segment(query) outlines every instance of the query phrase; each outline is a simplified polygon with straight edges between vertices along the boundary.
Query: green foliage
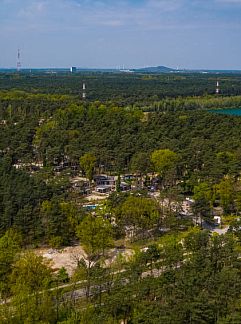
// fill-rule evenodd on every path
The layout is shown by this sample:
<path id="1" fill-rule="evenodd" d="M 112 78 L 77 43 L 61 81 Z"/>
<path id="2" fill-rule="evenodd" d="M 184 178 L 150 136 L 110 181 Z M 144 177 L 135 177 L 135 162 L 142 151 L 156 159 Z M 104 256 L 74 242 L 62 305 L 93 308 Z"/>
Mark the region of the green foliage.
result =
<path id="1" fill-rule="evenodd" d="M 216 74 L 177 74 L 163 74 L 145 75 L 137 73 L 127 74 L 114 73 L 82 72 L 71 76 L 67 73 L 59 73 L 54 76 L 36 71 L 31 75 L 23 73 L 16 78 L 16 75 L 10 73 L 0 75 L 0 89 L 4 89 L 0 93 L 0 99 L 7 103 L 11 100 L 18 103 L 24 100 L 27 102 L 47 103 L 50 105 L 60 102 L 64 105 L 69 99 L 78 101 L 80 84 L 84 82 L 88 83 L 88 99 L 91 101 L 107 101 L 111 100 L 123 106 L 133 107 L 143 106 L 153 110 L 179 109 L 184 107 L 186 109 L 192 109 L 224 107 L 240 107 L 240 97 L 241 91 L 239 74 L 219 74 L 219 79 L 222 84 L 222 92 L 225 96 L 213 96 L 215 88 Z"/>
<path id="2" fill-rule="evenodd" d="M 15 263 L 13 271 L 11 275 L 11 280 L 13 284 L 12 290 L 15 294 L 22 293 L 23 291 L 29 294 L 38 292 L 45 288 L 49 286 L 51 279 L 51 270 L 47 264 L 46 264 L 41 256 L 38 256 L 31 252 L 28 252 L 23 256 Z"/>
<path id="3" fill-rule="evenodd" d="M 8 228 L 14 227 L 21 232 L 26 243 L 30 242 L 42 235 L 39 217 L 36 216 L 39 214 L 39 202 L 42 200 L 47 198 L 50 194 L 45 183 L 36 179 L 35 179 L 25 172 L 16 170 L 5 160 L 8 158 L 0 158 L 0 208 L 1 212 L 0 217 L 0 233 L 3 234 Z"/>
<path id="4" fill-rule="evenodd" d="M 154 151 L 151 155 L 151 160 L 154 166 L 156 171 L 162 175 L 163 174 L 164 174 L 171 169 L 175 168 L 176 164 L 178 160 L 177 154 L 168 149 L 164 149 L 162 150 L 158 150 Z"/>
<path id="5" fill-rule="evenodd" d="M 94 155 L 90 153 L 87 153 L 81 157 L 80 160 L 80 165 L 90 182 L 91 181 L 93 180 L 94 169 L 96 164 L 96 159 Z"/>
<path id="6" fill-rule="evenodd" d="M 0 306 L 0 321 L 8 323 L 118 323 L 122 321 L 129 323 L 239 323 L 241 314 L 240 301 L 240 220 L 233 221 L 228 234 L 220 236 L 193 229 L 183 235 L 171 234 L 162 234 L 161 239 L 126 260 L 117 256 L 111 267 L 104 263 L 107 249 L 113 246 L 113 236 L 127 238 L 129 233 L 135 239 L 153 234 L 155 229 L 169 229 L 171 233 L 179 231 L 184 222 L 179 216 L 183 193 L 195 197 L 194 214 L 205 220 L 212 221 L 212 206 L 221 206 L 226 214 L 239 214 L 241 209 L 239 173 L 241 169 L 240 120 L 236 117 L 211 114 L 205 109 L 221 107 L 241 107 L 240 75 L 220 75 L 224 96 L 212 96 L 216 75 L 188 74 L 183 75 L 101 74 L 90 73 L 71 76 L 63 74 L 52 76 L 34 73 L 30 75 L 0 74 L 0 89 L 12 89 L 0 91 L 0 291 L 2 300 L 8 298 L 8 302 Z M 71 165 L 79 165 L 91 182 L 95 172 L 118 174 L 127 174 L 131 171 L 141 178 L 153 170 L 159 174 L 162 206 L 152 198 L 147 198 L 147 192 L 133 194 L 113 193 L 103 208 L 94 215 L 82 214 L 73 202 L 74 195 L 70 190 Z M 78 268 L 72 280 L 84 280 L 77 289 L 86 289 L 87 300 L 73 302 L 72 297 L 76 295 L 74 281 L 68 289 L 74 289 L 63 296 L 59 290 L 49 290 L 51 282 L 68 282 L 69 276 L 63 267 L 54 278 L 49 267 L 42 258 L 30 253 L 22 253 L 20 246 L 43 242 L 56 247 L 71 243 L 78 236 L 86 254 L 78 260 Z M 88 84 L 88 99 L 84 104 L 79 98 L 79 85 L 84 79 Z M 69 167 L 56 176 L 55 167 L 67 162 Z M 42 161 L 45 169 L 40 170 L 35 166 Z M 80 198 L 76 194 L 75 198 L 79 204 Z"/>
<path id="7" fill-rule="evenodd" d="M 212 222 L 213 218 L 211 214 L 211 210 L 213 201 L 215 198 L 213 200 L 213 192 L 212 188 L 208 183 L 204 182 L 203 182 L 194 187 L 194 194 L 193 199 L 194 197 L 195 202 L 192 209 L 195 215 L 196 216 L 200 216 L 204 219 L 210 222 Z"/>
<path id="8" fill-rule="evenodd" d="M 237 154 L 236 154 L 232 152 L 218 152 L 216 157 L 217 169 L 219 170 L 220 174 L 225 175 L 229 174 L 236 175 L 238 171 L 238 165 Z"/>
<path id="9" fill-rule="evenodd" d="M 53 236 L 49 239 L 48 244 L 53 248 L 57 248 L 57 249 L 61 247 L 64 244 L 62 236 Z"/>
<path id="10" fill-rule="evenodd" d="M 155 150 L 151 155 L 151 161 L 154 167 L 154 170 L 160 175 L 162 186 L 162 188 L 165 188 L 167 184 L 171 182 L 173 184 L 176 177 L 175 175 L 177 167 L 178 157 L 178 155 L 174 152 L 168 149 L 163 149 L 159 150 Z"/>
<path id="11" fill-rule="evenodd" d="M 55 318 L 55 310 L 51 293 L 48 289 L 52 280 L 51 269 L 41 256 L 38 256 L 31 252 L 25 252 L 16 262 L 10 277 L 11 281 L 11 289 L 13 296 L 11 299 L 11 305 L 13 305 L 10 315 L 10 323 L 13 322 L 19 323 L 24 322 L 28 323 L 39 322 L 37 323 L 46 322 L 53 322 Z"/>
<path id="12" fill-rule="evenodd" d="M 217 191 L 220 201 L 221 206 L 223 207 L 225 215 L 226 214 L 231 213 L 234 209 L 234 202 L 235 192 L 234 183 L 233 179 L 229 178 L 224 178 L 217 186 Z"/>
<path id="13" fill-rule="evenodd" d="M 206 203 L 207 204 L 211 202 L 212 198 L 212 189 L 211 189 L 209 184 L 207 183 L 201 183 L 194 187 L 194 194 L 193 198 L 198 201 L 199 200 L 204 200 Z"/>
<path id="14" fill-rule="evenodd" d="M 75 233 L 76 227 L 80 221 L 80 214 L 77 209 L 72 203 L 66 202 L 60 202 L 56 197 L 49 201 L 43 201 L 40 213 L 42 220 L 44 235 L 50 245 L 54 247 L 60 247 L 61 245 L 65 245 L 69 243 L 71 239 L 73 239 Z"/>
<path id="15" fill-rule="evenodd" d="M 129 196 L 118 208 L 117 206 L 116 212 L 117 222 L 119 226 L 131 227 L 132 237 L 133 238 L 137 236 L 139 231 L 144 235 L 147 230 L 155 227 L 158 223 L 160 217 L 158 205 L 152 199 L 132 196 Z"/>
<path id="16" fill-rule="evenodd" d="M 151 168 L 150 157 L 148 153 L 144 152 L 137 152 L 137 153 L 133 155 L 131 160 L 130 163 L 130 168 L 132 172 L 139 173 L 142 175 L 147 173 Z"/>
<path id="17" fill-rule="evenodd" d="M 70 279 L 67 271 L 64 267 L 61 267 L 58 272 L 57 276 L 57 280 L 60 282 L 66 283 L 69 282 Z"/>
<path id="18" fill-rule="evenodd" d="M 81 245 L 83 246 L 87 254 L 91 256 L 98 256 L 103 254 L 106 248 L 112 246 L 112 227 L 109 221 L 102 218 L 103 217 L 99 217 L 88 215 L 80 224 L 77 228 L 77 235 L 80 240 Z"/>
<path id="19" fill-rule="evenodd" d="M 9 229 L 0 239 L 0 298 L 5 298 L 9 293 L 10 288 L 9 275 L 10 275 L 13 268 L 14 264 L 18 257 L 19 251 L 20 253 L 21 247 L 22 239 L 20 234 L 14 230 L 13 229 Z"/>

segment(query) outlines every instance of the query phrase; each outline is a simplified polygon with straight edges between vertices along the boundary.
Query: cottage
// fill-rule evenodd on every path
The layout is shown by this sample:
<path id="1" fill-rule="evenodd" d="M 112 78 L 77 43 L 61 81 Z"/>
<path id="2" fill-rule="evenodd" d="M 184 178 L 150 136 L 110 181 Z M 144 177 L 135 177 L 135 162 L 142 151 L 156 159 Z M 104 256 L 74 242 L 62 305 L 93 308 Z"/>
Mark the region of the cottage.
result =
<path id="1" fill-rule="evenodd" d="M 131 190 L 131 185 L 124 182 L 121 182 L 120 186 L 120 190 L 123 191 L 127 191 Z"/>
<path id="2" fill-rule="evenodd" d="M 106 186 L 115 187 L 116 185 L 116 180 L 114 176 L 100 175 L 98 175 L 94 177 L 94 180 L 96 184 L 96 186 Z"/>
<path id="3" fill-rule="evenodd" d="M 95 191 L 102 194 L 106 194 L 110 192 L 111 190 L 111 186 L 106 186 L 102 185 L 104 186 L 97 186 Z"/>
<path id="4" fill-rule="evenodd" d="M 125 175 L 122 177 L 124 181 L 129 181 L 137 179 L 135 178 L 137 177 L 131 174 L 127 175 Z"/>

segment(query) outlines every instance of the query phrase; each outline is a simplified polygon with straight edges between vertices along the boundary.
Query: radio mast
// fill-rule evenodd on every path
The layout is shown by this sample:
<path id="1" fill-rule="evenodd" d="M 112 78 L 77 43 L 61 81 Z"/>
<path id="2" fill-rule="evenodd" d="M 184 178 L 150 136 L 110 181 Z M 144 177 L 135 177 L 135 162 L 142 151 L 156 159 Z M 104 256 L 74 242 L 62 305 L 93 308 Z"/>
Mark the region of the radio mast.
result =
<path id="1" fill-rule="evenodd" d="M 216 86 L 216 94 L 220 94 L 220 88 L 219 81 L 217 81 Z"/>
<path id="2" fill-rule="evenodd" d="M 86 98 L 86 85 L 87 84 L 83 83 L 83 90 L 82 97 L 84 101 Z"/>
<path id="3" fill-rule="evenodd" d="M 17 56 L 17 71 L 20 72 L 21 68 L 21 60 L 20 49 L 18 49 Z"/>

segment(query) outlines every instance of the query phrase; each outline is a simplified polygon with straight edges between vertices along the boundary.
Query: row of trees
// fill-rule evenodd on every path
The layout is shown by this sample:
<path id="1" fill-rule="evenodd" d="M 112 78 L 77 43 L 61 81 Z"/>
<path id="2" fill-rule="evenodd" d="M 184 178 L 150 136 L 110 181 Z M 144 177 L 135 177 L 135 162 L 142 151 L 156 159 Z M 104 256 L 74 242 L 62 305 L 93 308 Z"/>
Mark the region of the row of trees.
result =
<path id="1" fill-rule="evenodd" d="M 162 112 L 169 111 L 174 111 L 204 110 L 211 109 L 240 108 L 241 104 L 241 96 L 216 96 L 216 97 L 209 95 L 197 97 L 193 96 L 189 97 L 167 98 L 161 100 L 144 107 L 138 107 L 145 111 L 153 112 L 164 111 Z"/>

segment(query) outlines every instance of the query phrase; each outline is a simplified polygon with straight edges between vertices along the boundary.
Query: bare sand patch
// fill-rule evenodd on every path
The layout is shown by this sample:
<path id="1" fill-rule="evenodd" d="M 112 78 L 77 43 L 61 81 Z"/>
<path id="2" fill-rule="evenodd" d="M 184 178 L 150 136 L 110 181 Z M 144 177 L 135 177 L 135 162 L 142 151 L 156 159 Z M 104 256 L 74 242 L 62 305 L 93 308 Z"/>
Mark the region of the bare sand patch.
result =
<path id="1" fill-rule="evenodd" d="M 78 261 L 80 259 L 85 257 L 85 253 L 82 247 L 80 246 L 74 246 L 70 247 L 67 247 L 59 250 L 55 249 L 48 248 L 42 249 L 36 249 L 34 252 L 38 255 L 40 255 L 47 259 L 51 261 L 51 267 L 56 270 L 57 270 L 63 267 L 67 270 L 68 274 L 71 276 L 77 267 Z"/>
<path id="2" fill-rule="evenodd" d="M 78 265 L 78 260 L 84 258 L 86 261 L 86 255 L 82 247 L 78 245 L 79 246 L 73 246 L 64 248 L 59 250 L 50 248 L 43 248 L 35 249 L 34 252 L 35 254 L 40 255 L 50 261 L 50 265 L 53 270 L 57 272 L 60 268 L 64 267 L 70 276 L 72 276 Z M 105 265 L 109 266 L 116 261 L 117 256 L 120 254 L 125 258 L 129 259 L 133 255 L 134 251 L 130 249 L 119 249 L 115 248 L 110 250 L 109 251 L 106 256 Z"/>

